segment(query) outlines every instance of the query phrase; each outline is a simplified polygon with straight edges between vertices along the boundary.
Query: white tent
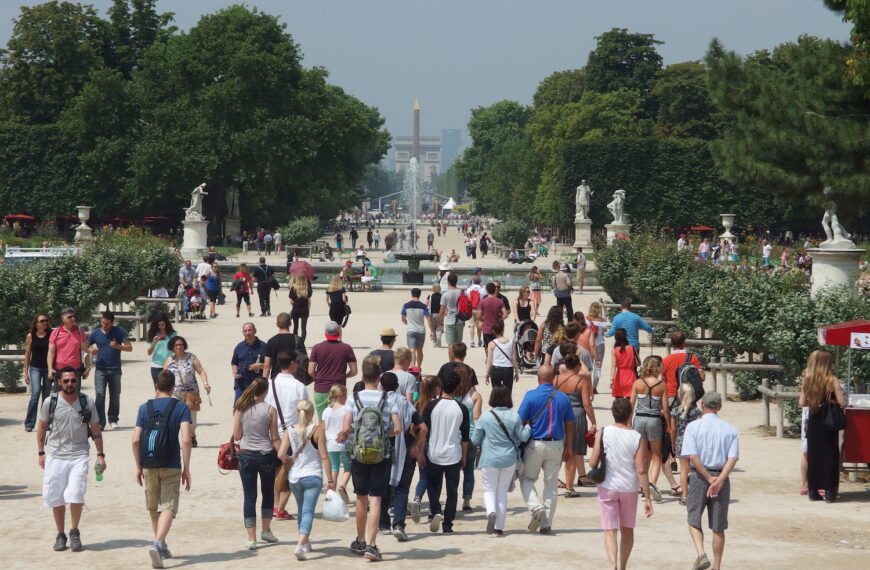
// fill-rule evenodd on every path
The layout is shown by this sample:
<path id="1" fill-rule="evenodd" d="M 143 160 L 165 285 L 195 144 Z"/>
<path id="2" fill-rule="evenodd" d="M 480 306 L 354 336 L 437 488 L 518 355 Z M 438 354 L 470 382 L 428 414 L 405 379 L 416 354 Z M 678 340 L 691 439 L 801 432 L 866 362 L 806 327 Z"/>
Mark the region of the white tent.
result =
<path id="1" fill-rule="evenodd" d="M 452 197 L 442 206 L 443 211 L 444 210 L 452 210 L 456 205 L 456 203 Z"/>

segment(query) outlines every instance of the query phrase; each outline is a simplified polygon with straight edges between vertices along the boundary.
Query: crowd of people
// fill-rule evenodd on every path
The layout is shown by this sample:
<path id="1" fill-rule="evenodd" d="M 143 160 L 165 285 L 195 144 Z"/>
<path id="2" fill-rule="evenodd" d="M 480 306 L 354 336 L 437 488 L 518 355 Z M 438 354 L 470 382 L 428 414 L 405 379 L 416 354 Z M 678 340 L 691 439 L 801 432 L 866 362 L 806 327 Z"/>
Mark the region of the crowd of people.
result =
<path id="1" fill-rule="evenodd" d="M 555 532 L 558 500 L 579 497 L 578 487 L 596 486 L 605 547 L 611 568 L 626 568 L 632 548 L 640 496 L 645 516 L 653 516 L 653 503 L 664 499 L 656 484 L 663 473 L 675 498 L 685 507 L 691 541 L 697 552 L 692 568 L 721 568 L 727 526 L 731 474 L 739 457 L 738 432 L 718 417 L 724 398 L 704 389 L 701 362 L 685 350 L 686 334 L 675 330 L 670 336 L 672 351 L 665 357 L 640 358 L 640 331 L 653 332 L 627 301 L 609 322 L 600 303 L 593 303 L 585 314 L 573 308 L 573 269 L 560 263 L 549 282 L 556 304 L 541 312 L 545 278 L 535 266 L 513 301 L 503 294 L 497 279 L 484 284 L 481 270 L 475 271 L 468 289 L 459 289 L 457 274 L 445 264 L 427 296 L 416 286 L 395 313 L 406 329 L 404 346 L 397 346 L 398 332 L 387 326 L 375 339 L 380 345 L 358 363 L 354 348 L 343 340 L 349 317 L 348 288 L 341 275 L 333 276 L 325 293 L 329 313 L 321 341 L 305 347 L 313 294 L 310 280 L 298 275 L 290 284 L 291 311 L 276 315 L 274 336 L 261 340 L 254 322 L 245 322 L 227 364 L 233 377 L 233 439 L 237 442 L 246 550 L 277 541 L 272 521 L 297 519 L 294 557 L 304 561 L 313 548 L 314 514 L 323 491 L 333 491 L 354 510 L 356 534 L 349 551 L 372 561 L 382 560 L 378 537 L 387 534 L 402 542 L 409 539 L 408 518 L 419 524 L 425 515 L 430 533 L 453 534 L 457 518 L 472 511 L 475 486 L 481 491 L 487 519 L 480 529 L 493 538 L 504 537 L 509 526 L 508 495 L 518 485 L 527 511 L 525 529 L 545 535 Z M 36 315 L 26 341 L 25 371 L 32 390 L 25 417 L 25 430 L 36 430 L 40 465 L 45 469 L 43 503 L 53 509 L 57 530 L 54 550 L 83 549 L 79 526 L 89 468 L 90 438 L 97 450 L 98 475 L 106 471 L 102 431 L 118 428 L 122 363 L 120 354 L 133 348 L 109 311 L 90 334 L 77 325 L 74 308 L 62 310 L 62 326 L 52 329 L 47 315 Z M 190 449 L 197 447 L 197 413 L 211 392 L 207 371 L 166 314 L 152 317 L 146 341 L 155 396 L 139 408 L 132 439 L 137 481 L 144 488 L 154 538 L 148 551 L 153 567 L 160 568 L 171 554 L 166 540 L 179 505 L 180 487 L 190 488 Z M 822 407 L 844 403 L 827 351 L 816 351 L 807 365 L 800 405 L 806 406 L 807 493 L 811 500 L 836 500 L 836 443 L 819 426 Z M 592 407 L 601 383 L 606 338 L 611 338 L 610 421 Z M 254 285 L 271 277 L 266 269 L 250 272 L 243 263 L 234 277 L 238 316 Z M 518 347 L 513 328 L 536 319 L 545 314 L 531 347 Z M 522 394 L 518 382 L 524 359 L 534 360 L 538 386 Z M 437 347 L 447 345 L 446 363 L 423 357 L 427 338 Z M 477 371 L 464 361 L 473 347 L 485 349 L 485 366 Z M 186 262 L 179 274 L 179 286 L 196 283 L 199 269 Z M 706 554 L 701 517 L 706 510 L 712 537 L 712 561 Z M 93 367 L 95 376 L 94 398 L 77 388 Z M 261 301 L 261 316 L 271 316 L 269 303 Z M 65 531 L 66 504 L 71 512 L 69 536 Z M 204 281 L 214 269 L 205 259 Z M 295 514 L 286 511 L 291 497 L 296 503 Z M 678 481 L 671 460 L 679 463 Z"/>

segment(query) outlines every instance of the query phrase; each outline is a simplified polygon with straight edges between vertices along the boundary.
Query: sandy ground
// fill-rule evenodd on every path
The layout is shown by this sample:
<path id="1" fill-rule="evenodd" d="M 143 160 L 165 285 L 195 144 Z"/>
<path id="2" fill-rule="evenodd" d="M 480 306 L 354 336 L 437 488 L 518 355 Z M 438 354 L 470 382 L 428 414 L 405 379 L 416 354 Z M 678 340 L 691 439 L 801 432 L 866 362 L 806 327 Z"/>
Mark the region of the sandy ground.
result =
<path id="1" fill-rule="evenodd" d="M 91 475 L 81 530 L 86 549 L 83 553 L 53 552 L 54 528 L 50 511 L 43 509 L 40 496 L 42 475 L 37 463 L 35 435 L 24 432 L 23 419 L 28 395 L 0 395 L 0 431 L 7 459 L 0 478 L 0 512 L 7 523 L 0 532 L 0 565 L 11 568 L 48 568 L 59 564 L 106 568 L 147 567 L 151 533 L 142 489 L 135 484 L 130 439 L 137 406 L 153 395 L 144 343 L 134 343 L 134 352 L 125 354 L 120 429 L 104 434 L 108 465 L 104 481 L 97 484 Z M 724 562 L 727 567 L 760 568 L 793 568 L 808 563 L 827 568 L 866 568 L 870 538 L 866 528 L 870 517 L 870 490 L 866 484 L 843 482 L 841 501 L 835 504 L 813 503 L 798 495 L 800 440 L 774 438 L 760 428 L 760 403 L 728 403 L 720 415 L 741 430 L 741 459 L 732 478 L 732 501 Z M 276 521 L 272 528 L 281 541 L 253 552 L 243 551 L 242 492 L 238 474 L 220 475 L 216 465 L 217 448 L 230 437 L 232 388 L 229 364 L 232 348 L 241 338 L 242 319 L 234 319 L 231 306 L 223 306 L 218 320 L 183 323 L 179 328 L 205 366 L 213 388 L 213 408 L 204 403 L 197 435 L 201 446 L 192 453 L 192 491 L 183 494 L 180 512 L 167 541 L 175 556 L 166 567 L 209 564 L 221 568 L 297 564 L 291 553 L 296 531 L 295 521 Z M 528 515 L 518 490 L 511 495 L 505 538 L 487 538 L 481 490 L 478 484 L 473 497 L 474 513 L 458 515 L 453 536 L 432 535 L 425 524 L 408 523 L 410 541 L 400 544 L 391 536 L 378 537 L 386 565 L 433 567 L 447 563 L 456 567 L 519 567 L 534 564 L 578 564 L 584 568 L 607 568 L 594 488 L 580 488 L 581 498 L 560 499 L 552 537 L 527 532 Z M 695 556 L 686 528 L 684 508 L 668 496 L 651 519 L 639 518 L 631 564 L 644 568 L 689 568 Z M 408 296 L 402 290 L 377 293 L 352 293 L 349 299 L 354 309 L 345 337 L 360 359 L 377 345 L 380 328 L 393 325 L 404 338 L 398 310 Z M 325 562 L 338 568 L 364 563 L 346 549 L 355 535 L 354 522 L 332 523 L 319 520 L 319 507 L 312 538 L 315 549 L 308 564 Z M 325 300 L 318 291 L 309 325 L 309 344 L 320 340 L 326 313 Z M 426 348 L 424 372 L 434 372 L 446 359 L 446 349 Z M 594 402 L 600 425 L 609 423 L 610 396 L 602 394 Z M 274 318 L 255 318 L 262 339 L 275 333 Z M 483 376 L 484 350 L 472 349 L 468 362 Z M 516 403 L 536 379 L 525 375 L 515 389 Z M 285 289 L 273 303 L 273 315 L 289 306 Z M 575 297 L 575 305 L 585 308 L 598 294 Z M 461 247 L 454 229 L 442 247 Z M 84 382 L 84 389 L 92 394 L 93 378 Z M 545 295 L 545 308 L 553 300 Z M 668 487 L 662 476 L 659 487 Z M 294 511 L 292 498 L 287 510 Z"/>

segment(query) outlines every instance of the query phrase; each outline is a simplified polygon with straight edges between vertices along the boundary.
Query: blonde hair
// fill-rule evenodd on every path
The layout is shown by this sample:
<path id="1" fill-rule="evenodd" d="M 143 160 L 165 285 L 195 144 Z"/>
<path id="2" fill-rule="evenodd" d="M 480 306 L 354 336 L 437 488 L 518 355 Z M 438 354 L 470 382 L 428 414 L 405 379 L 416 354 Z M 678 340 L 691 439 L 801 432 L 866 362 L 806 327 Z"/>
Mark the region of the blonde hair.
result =
<path id="1" fill-rule="evenodd" d="M 296 405 L 296 409 L 298 413 L 298 421 L 297 419 L 298 426 L 297 431 L 300 441 L 304 441 L 307 429 L 311 423 L 313 418 L 314 407 L 310 400 L 299 400 Z"/>
<path id="2" fill-rule="evenodd" d="M 441 288 L 439 283 L 435 283 L 432 287 L 432 292 L 435 293 L 441 293 Z"/>
<path id="3" fill-rule="evenodd" d="M 649 356 L 643 361 L 640 372 L 640 378 L 657 377 L 661 376 L 662 370 L 662 363 L 660 359 L 655 356 Z"/>
<path id="4" fill-rule="evenodd" d="M 328 287 L 327 292 L 334 292 L 340 290 L 342 287 L 341 277 L 338 275 L 334 275 L 331 279 Z"/>
<path id="5" fill-rule="evenodd" d="M 566 334 L 566 330 L 565 326 L 559 325 L 552 335 L 551 345 L 560 345 L 563 341 L 568 340 Z"/>
<path id="6" fill-rule="evenodd" d="M 587 316 L 591 318 L 595 318 L 602 319 L 603 317 L 603 307 L 601 303 L 597 302 L 591 303 L 587 312 Z"/>
<path id="7" fill-rule="evenodd" d="M 342 396 L 347 394 L 347 390 L 345 386 L 336 384 L 337 385 L 333 385 L 329 392 L 328 399 L 329 404 L 333 404 L 339 400 Z"/>
<path id="8" fill-rule="evenodd" d="M 679 409 L 679 413 L 682 418 L 687 418 L 690 410 L 696 403 L 696 398 L 694 388 L 690 382 L 684 382 L 679 387 L 678 391 Z"/>
<path id="9" fill-rule="evenodd" d="M 303 298 L 309 295 L 308 281 L 306 277 L 300 274 L 295 276 L 294 278 L 292 287 L 295 289 L 298 296 Z"/>
<path id="10" fill-rule="evenodd" d="M 822 402 L 826 400 L 831 390 L 831 381 L 836 378 L 832 375 L 833 359 L 832 353 L 824 349 L 818 349 L 809 355 L 806 368 L 801 372 L 802 384 L 807 404 L 812 412 L 817 412 Z"/>
<path id="11" fill-rule="evenodd" d="M 406 361 L 410 361 L 412 358 L 412 353 L 410 349 L 405 347 L 401 347 L 394 350 L 394 362 Z"/>

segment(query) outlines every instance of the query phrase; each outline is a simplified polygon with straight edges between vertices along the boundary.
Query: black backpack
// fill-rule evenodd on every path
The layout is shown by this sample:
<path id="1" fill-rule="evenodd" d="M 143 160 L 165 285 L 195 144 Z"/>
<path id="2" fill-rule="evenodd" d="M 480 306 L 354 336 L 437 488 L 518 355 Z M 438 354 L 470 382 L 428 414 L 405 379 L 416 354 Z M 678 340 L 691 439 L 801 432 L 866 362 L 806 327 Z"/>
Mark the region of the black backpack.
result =
<path id="1" fill-rule="evenodd" d="M 690 383 L 695 393 L 695 397 L 696 401 L 700 400 L 705 392 L 702 379 L 698 370 L 691 362 L 692 355 L 686 352 L 686 360 L 677 368 L 676 375 L 679 385 L 686 383 Z"/>
<path id="2" fill-rule="evenodd" d="M 174 434 L 170 433 L 169 420 L 175 407 L 178 403 L 177 399 L 171 397 L 171 400 L 162 412 L 156 412 L 153 404 L 154 400 L 149 400 L 146 405 L 146 419 L 140 435 L 139 446 L 139 463 L 144 468 L 157 468 L 166 467 L 171 463 L 173 458 L 171 441 Z"/>

